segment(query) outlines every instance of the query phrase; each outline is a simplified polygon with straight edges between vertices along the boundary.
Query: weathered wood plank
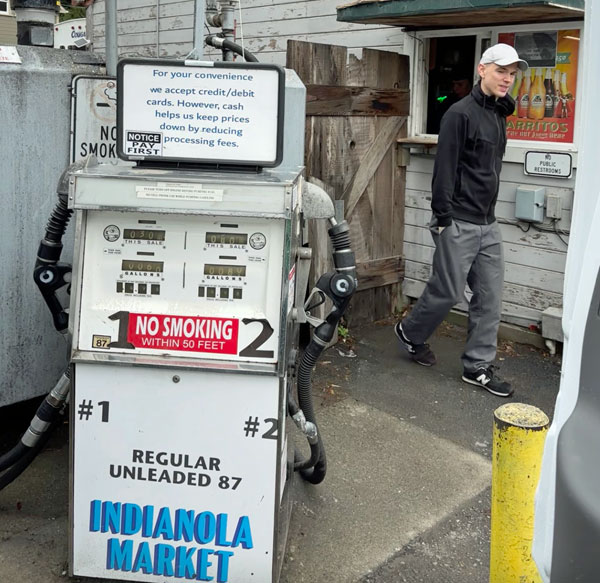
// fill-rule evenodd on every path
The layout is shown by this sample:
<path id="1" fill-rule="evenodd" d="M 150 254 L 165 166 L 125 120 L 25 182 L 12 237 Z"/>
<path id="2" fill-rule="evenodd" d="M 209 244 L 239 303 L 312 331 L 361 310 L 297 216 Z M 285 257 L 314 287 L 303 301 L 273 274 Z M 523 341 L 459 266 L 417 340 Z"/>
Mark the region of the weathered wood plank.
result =
<path id="1" fill-rule="evenodd" d="M 392 145 L 382 159 L 374 176 L 372 184 L 372 198 L 371 203 L 373 210 L 373 259 L 395 255 L 393 250 L 399 234 L 395 228 L 394 221 L 395 217 L 392 209 L 396 195 L 394 180 L 394 161 L 396 148 Z M 379 132 L 384 120 L 379 118 L 376 122 L 376 131 Z"/>
<path id="2" fill-rule="evenodd" d="M 372 178 L 376 170 L 387 151 L 392 147 L 392 142 L 406 122 L 406 118 L 389 118 L 384 124 L 380 132 L 375 139 L 355 175 L 351 183 L 342 196 L 345 202 L 345 210 L 346 216 L 350 216 L 368 183 Z"/>
<path id="3" fill-rule="evenodd" d="M 539 231 L 532 227 L 528 232 L 524 232 L 518 228 L 512 225 L 500 223 L 499 225 L 503 238 L 504 242 L 511 242 L 564 252 L 568 249 L 565 245 L 554 232 L 548 231 Z M 407 230 L 409 226 L 427 229 L 431 216 L 431 211 L 407 207 L 405 211 L 405 227 Z M 561 235 L 564 239 L 568 240 L 568 236 Z"/>
<path id="4" fill-rule="evenodd" d="M 148 46 L 151 48 L 155 48 L 157 40 L 156 30 L 143 33 L 123 34 L 118 36 L 118 42 L 119 48 L 127 48 L 135 46 Z M 180 30 L 168 30 L 160 31 L 159 39 L 161 46 L 172 43 L 193 42 L 193 28 L 187 28 Z M 103 42 L 100 48 L 104 48 Z"/>
<path id="5" fill-rule="evenodd" d="M 521 282 L 505 279 L 503 290 L 503 299 L 517 303 L 523 302 L 523 305 L 542 310 L 551 305 L 557 305 L 562 295 L 560 291 L 547 290 L 525 285 Z M 404 267 L 405 277 L 416 280 L 427 282 L 430 276 L 431 270 L 431 265 L 406 261 Z"/>
<path id="6" fill-rule="evenodd" d="M 406 191 L 406 206 L 410 208 L 420 209 L 431 213 L 431 192 L 419 191 L 408 189 Z M 496 207 L 496 217 L 501 220 L 516 221 L 515 216 L 515 203 L 503 200 L 498 200 Z M 567 209 L 563 209 L 562 216 L 557 225 L 558 230 L 569 230 L 571 223 L 571 210 Z M 544 225 L 548 227 L 552 225 L 547 219 Z M 521 221 L 522 228 L 526 229 L 526 223 Z M 535 230 L 535 226 L 532 225 L 530 228 Z"/>
<path id="7" fill-rule="evenodd" d="M 538 268 L 544 270 L 555 272 L 563 276 L 566 262 L 566 253 L 531 247 L 508 242 L 503 242 L 505 261 L 509 264 L 517 264 L 524 267 Z M 433 258 L 434 248 L 433 243 L 430 238 L 429 245 L 420 244 L 408 241 L 405 241 L 403 257 L 408 261 L 416 261 L 422 263 L 431 263 Z"/>
<path id="8" fill-rule="evenodd" d="M 379 259 L 392 257 L 394 248 L 402 249 L 402 233 L 401 224 L 394 230 L 394 221 L 403 221 L 403 213 L 392 212 L 395 195 L 400 198 L 397 208 L 403 208 L 404 175 L 400 174 L 398 180 L 395 162 L 396 147 L 395 139 L 405 123 L 405 116 L 330 115 L 340 112 L 337 106 L 321 112 L 328 115 L 308 115 L 306 127 L 306 176 L 315 176 L 328 185 L 328 191 L 337 199 L 343 200 L 354 252 L 360 265 Z M 396 62 L 400 71 L 407 59 L 391 53 L 369 53 L 367 70 L 359 59 L 353 58 L 350 66 L 346 67 L 347 50 L 337 51 L 339 61 L 331 67 L 329 60 L 335 53 L 330 46 L 314 46 L 308 43 L 290 41 L 287 65 L 295 69 L 304 82 L 313 85 L 344 85 L 341 89 L 326 87 L 309 88 L 309 95 L 314 94 L 347 98 L 364 93 L 366 86 L 360 83 L 364 78 L 369 82 L 370 100 L 376 95 L 393 86 L 390 79 L 397 79 L 398 71 L 389 72 L 386 63 L 392 68 Z M 350 319 L 366 321 L 389 315 L 401 300 L 400 273 L 397 265 L 388 266 L 379 274 L 366 272 L 361 274 L 367 289 L 361 289 L 353 299 L 348 315 Z M 372 68 L 380 69 L 382 78 L 374 82 L 370 75 Z M 408 81 L 402 80 L 403 93 Z M 401 189 L 397 194 L 393 188 Z"/>
<path id="9" fill-rule="evenodd" d="M 410 84 L 410 66 L 409 57 L 405 55 L 400 55 L 393 52 L 376 50 L 366 47 L 363 52 L 362 58 L 365 75 L 365 85 L 380 88 L 394 88 L 408 91 Z"/>
<path id="10" fill-rule="evenodd" d="M 540 251 L 545 250 L 565 254 L 566 250 L 565 246 L 555 235 L 548 237 L 551 233 L 533 233 L 524 234 L 513 227 L 508 227 L 504 230 L 504 225 L 500 225 L 504 244 L 514 244 Z M 405 241 L 423 245 L 432 245 L 432 238 L 428 228 L 412 225 L 406 222 L 405 227 Z"/>
<path id="11" fill-rule="evenodd" d="M 347 151 L 341 146 L 347 142 L 348 118 L 340 117 L 315 117 L 308 117 L 310 133 L 306 135 L 305 145 L 306 159 L 306 172 L 308 176 L 318 177 L 330 187 L 336 199 L 340 199 L 344 188 L 344 184 L 347 179 L 347 165 L 350 161 L 345 155 Z"/>
<path id="12" fill-rule="evenodd" d="M 298 40 L 289 40 L 287 44 L 287 66 L 296 72 L 305 85 L 309 84 L 332 85 L 346 85 L 346 69 L 347 51 L 345 47 L 325 44 L 319 44 L 315 42 L 310 43 Z"/>
<path id="13" fill-rule="evenodd" d="M 393 149 L 394 185 L 393 187 L 394 197 L 392 204 L 391 213 L 393 217 L 393 224 L 392 228 L 396 235 L 394 241 L 392 249 L 392 254 L 404 255 L 405 221 L 404 217 L 406 204 L 406 167 L 399 165 L 400 150 L 398 146 Z M 400 130 L 399 136 L 403 136 L 407 135 L 407 123 Z"/>
<path id="14" fill-rule="evenodd" d="M 421 190 L 408 188 L 406 196 L 407 205 L 419 208 L 429 209 L 431 202 L 431 190 Z M 553 194 L 561 197 L 563 213 L 566 217 L 571 215 L 573 193 L 571 189 L 554 189 L 546 188 L 546 194 Z M 509 183 L 503 183 L 499 189 L 498 204 L 511 205 L 514 209 L 516 189 L 517 184 Z M 505 208 L 510 208 L 506 205 Z"/>
<path id="15" fill-rule="evenodd" d="M 382 287 L 374 288 L 363 291 L 358 291 L 353 297 L 344 318 L 350 328 L 370 323 L 388 318 L 393 313 L 398 312 L 402 304 L 401 284 L 392 284 Z"/>
<path id="16" fill-rule="evenodd" d="M 278 64 L 286 67 L 286 45 L 289 37 L 267 38 L 250 38 L 244 37 L 244 44 L 245 48 L 255 54 L 260 62 Z M 380 47 L 389 51 L 394 50 L 400 51 L 404 48 L 402 44 L 391 44 L 386 39 L 376 42 L 377 34 L 372 34 L 363 44 L 359 43 L 355 47 L 351 42 L 353 37 L 347 39 L 339 38 L 333 31 L 330 35 L 323 35 L 324 40 L 339 40 L 341 45 L 345 43 L 349 53 L 360 54 L 365 46 L 376 49 Z M 160 51 L 161 56 L 174 57 L 186 56 L 193 48 L 192 37 L 183 43 L 175 42 L 164 42 L 161 38 Z M 128 54 L 150 55 L 155 54 L 155 45 L 150 46 L 146 44 L 138 45 L 134 42 L 127 47 Z M 102 53 L 105 48 L 104 35 L 93 34 L 94 50 Z M 205 47 L 205 57 L 213 55 L 215 60 L 220 60 L 220 52 Z M 296 39 L 306 41 L 312 35 L 302 35 Z"/>
<path id="17" fill-rule="evenodd" d="M 505 301 L 503 301 L 501 309 L 502 317 L 502 321 L 515 324 L 522 326 L 530 324 L 540 324 L 542 310 L 537 309 Z M 421 294 L 425 286 L 425 282 L 410 279 L 405 277 L 402 285 L 404 294 L 410 298 L 418 298 Z M 466 302 L 462 302 L 453 308 L 462 312 L 467 312 L 467 307 Z"/>
<path id="18" fill-rule="evenodd" d="M 127 0 L 127 5 L 124 9 L 131 9 L 142 8 L 154 5 L 156 7 L 156 0 Z M 105 13 L 105 0 L 95 0 L 93 4 L 88 9 L 88 11 L 93 11 L 93 15 Z M 166 4 L 181 3 L 181 0 L 160 0 L 162 4 Z M 193 0 L 188 0 L 188 3 L 193 4 Z M 120 6 L 118 10 L 122 10 Z"/>
<path id="19" fill-rule="evenodd" d="M 348 219 L 353 249 L 354 250 L 357 261 L 365 261 L 375 258 L 374 249 L 374 207 L 373 203 L 374 195 L 374 187 L 373 183 L 369 183 L 364 192 L 364 195 L 356 206 L 353 213 Z"/>
<path id="20" fill-rule="evenodd" d="M 343 87 L 327 85 L 314 85 L 310 84 L 306 86 L 307 96 L 306 115 L 360 115 L 383 116 L 407 116 L 409 111 L 409 94 L 407 90 L 385 89 L 374 89 L 367 87 Z"/>
<path id="21" fill-rule="evenodd" d="M 524 168 L 522 164 L 508 162 L 503 164 L 500 180 L 503 181 L 519 183 L 531 183 L 543 186 L 554 188 L 558 186 L 560 188 L 574 188 L 575 184 L 575 176 L 568 179 L 560 179 L 553 177 L 531 176 L 524 174 Z"/>
<path id="22" fill-rule="evenodd" d="M 306 17 L 283 19 L 271 19 L 255 22 L 249 22 L 244 19 L 244 35 L 267 38 L 279 36 L 285 36 L 307 34 L 327 34 L 333 31 L 340 32 L 361 32 L 365 25 L 360 24 L 337 21 L 335 15 L 330 14 L 322 16 L 306 18 Z"/>
<path id="23" fill-rule="evenodd" d="M 389 51 L 402 51 L 404 33 L 393 28 L 378 26 L 369 26 L 337 22 L 336 0 L 261 0 L 242 7 L 242 14 L 236 9 L 238 42 L 243 31 L 245 48 L 257 54 L 261 62 L 285 65 L 286 39 L 291 38 L 307 41 L 312 40 L 346 46 L 354 53 L 361 54 L 365 47 L 383 48 Z M 171 17 L 185 17 L 181 23 L 182 28 L 191 28 L 193 24 L 194 0 L 161 0 L 160 4 L 153 0 L 128 0 L 119 4 L 117 18 L 119 23 L 154 20 L 158 3 L 160 19 Z M 93 41 L 95 51 L 101 53 L 105 50 L 104 34 L 105 0 L 97 0 L 88 10 L 88 38 Z M 156 56 L 156 40 L 138 37 L 123 44 L 119 38 L 121 56 Z M 158 52 L 160 56 L 183 57 L 192 49 L 192 36 L 176 43 L 169 38 L 160 38 Z M 207 47 L 204 54 L 209 58 L 220 59 L 220 53 Z M 148 34 L 152 23 L 139 24 Z M 344 30 L 348 24 L 352 24 L 348 30 Z M 264 27 L 272 27 L 272 32 Z M 164 28 L 162 21 L 159 28 Z M 218 31 L 211 27 L 213 33 Z M 168 24 L 167 29 L 174 27 Z"/>
<path id="24" fill-rule="evenodd" d="M 514 283 L 534 289 L 558 294 L 562 294 L 564 283 L 564 276 L 562 272 L 527 266 L 517 263 L 505 262 L 505 272 L 504 281 L 507 283 Z M 407 244 L 407 255 L 405 256 L 406 272 L 411 274 L 415 279 L 421 279 L 425 281 L 429 278 L 431 269 L 431 261 L 427 261 L 427 258 L 415 253 L 415 259 L 411 257 L 411 250 Z M 423 255 L 433 254 L 433 249 L 429 248 L 422 248 L 424 251 Z M 426 262 L 421 262 L 424 258 Z"/>
<path id="25" fill-rule="evenodd" d="M 357 263 L 357 276 L 359 284 L 359 289 L 362 291 L 376 287 L 380 287 L 388 284 L 401 282 L 404 275 L 403 271 L 402 258 L 397 256 Z"/>
<path id="26" fill-rule="evenodd" d="M 556 178 L 552 184 L 547 184 L 545 180 L 539 182 L 538 177 L 520 175 L 516 180 L 506 180 L 502 174 L 499 190 L 499 200 L 510 202 L 515 202 L 516 187 L 523 184 L 539 186 L 546 188 L 546 194 L 554 194 L 560 196 L 563 201 L 563 209 L 572 209 L 573 187 L 566 186 L 557 186 Z M 426 167 L 419 163 L 415 164 L 416 157 L 411 155 L 411 162 L 407 170 L 407 188 L 431 193 L 432 170 L 428 172 Z"/>
<path id="27" fill-rule="evenodd" d="M 375 303 L 374 294 L 376 290 L 375 288 L 362 291 L 357 291 L 352 298 L 352 299 L 344 316 L 348 326 L 351 328 L 365 323 L 372 322 L 375 315 L 373 307 Z"/>

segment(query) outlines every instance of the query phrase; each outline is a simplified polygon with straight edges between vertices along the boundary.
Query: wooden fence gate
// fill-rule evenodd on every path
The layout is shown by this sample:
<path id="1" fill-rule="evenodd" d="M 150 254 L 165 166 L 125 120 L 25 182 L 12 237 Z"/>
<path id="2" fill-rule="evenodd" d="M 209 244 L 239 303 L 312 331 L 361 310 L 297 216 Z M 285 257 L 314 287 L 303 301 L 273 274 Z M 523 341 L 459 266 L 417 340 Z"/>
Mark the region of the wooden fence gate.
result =
<path id="1" fill-rule="evenodd" d="M 345 316 L 349 324 L 367 323 L 387 317 L 395 311 L 401 299 L 400 283 L 403 276 L 402 254 L 404 217 L 405 168 L 400 165 L 396 138 L 406 136 L 406 120 L 409 109 L 409 65 L 407 56 L 364 48 L 361 60 L 350 54 L 350 61 L 345 47 L 288 40 L 286 67 L 295 70 L 307 88 L 307 99 L 305 143 L 306 178 L 322 186 L 339 205 L 343 202 L 343 213 L 349 224 L 353 249 L 356 253 L 359 287 Z M 313 264 L 318 275 L 329 269 L 325 226 L 314 225 L 312 229 Z"/>

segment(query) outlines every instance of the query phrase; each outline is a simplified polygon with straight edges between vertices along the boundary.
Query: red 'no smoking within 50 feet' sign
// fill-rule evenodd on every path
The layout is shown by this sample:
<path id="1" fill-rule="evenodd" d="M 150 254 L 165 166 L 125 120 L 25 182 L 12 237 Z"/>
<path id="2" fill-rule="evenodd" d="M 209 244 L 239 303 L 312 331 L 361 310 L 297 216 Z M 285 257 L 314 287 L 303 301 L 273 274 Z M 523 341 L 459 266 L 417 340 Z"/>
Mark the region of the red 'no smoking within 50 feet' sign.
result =
<path id="1" fill-rule="evenodd" d="M 228 354 L 237 354 L 239 324 L 239 320 L 228 318 L 212 318 L 192 316 L 156 315 L 130 313 L 127 335 L 127 339 L 135 348 L 165 349 L 196 352 Z"/>

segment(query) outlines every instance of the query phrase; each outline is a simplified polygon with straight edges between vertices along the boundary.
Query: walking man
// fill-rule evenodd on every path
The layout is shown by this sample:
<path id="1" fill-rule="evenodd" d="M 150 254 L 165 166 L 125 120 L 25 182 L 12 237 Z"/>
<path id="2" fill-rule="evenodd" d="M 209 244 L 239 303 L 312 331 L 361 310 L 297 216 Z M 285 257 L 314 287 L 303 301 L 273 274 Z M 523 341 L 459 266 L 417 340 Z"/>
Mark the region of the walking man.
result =
<path id="1" fill-rule="evenodd" d="M 401 344 L 415 362 L 428 367 L 436 363 L 435 356 L 426 342 L 451 309 L 461 299 L 467 282 L 473 294 L 469 304 L 468 336 L 462 357 L 463 369 L 462 381 L 481 387 L 498 396 L 509 397 L 513 391 L 511 386 L 494 375 L 492 364 L 496 357 L 497 335 L 500 318 L 504 269 L 501 234 L 495 216 L 495 208 L 499 187 L 499 179 L 506 142 L 506 118 L 514 111 L 515 103 L 508 93 L 515 79 L 517 70 L 526 70 L 528 65 L 509 44 L 497 44 L 487 49 L 483 54 L 477 69 L 480 79 L 468 96 L 451 106 L 442 118 L 432 182 L 432 217 L 430 228 L 436 247 L 433 259 L 432 274 L 423 293 L 409 315 L 394 327 Z"/>

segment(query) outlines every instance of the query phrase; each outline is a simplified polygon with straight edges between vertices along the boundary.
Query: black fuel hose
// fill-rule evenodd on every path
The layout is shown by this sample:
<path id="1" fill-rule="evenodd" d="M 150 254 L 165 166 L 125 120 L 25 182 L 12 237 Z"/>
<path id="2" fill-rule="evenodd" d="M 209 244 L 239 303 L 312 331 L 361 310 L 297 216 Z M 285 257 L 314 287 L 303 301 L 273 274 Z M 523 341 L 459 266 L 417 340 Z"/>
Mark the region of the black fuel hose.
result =
<path id="1" fill-rule="evenodd" d="M 72 164 L 64 171 L 59 179 L 57 187 L 57 192 L 58 200 L 47 223 L 45 235 L 39 245 L 36 263 L 36 267 L 49 264 L 54 264 L 59 261 L 62 250 L 62 237 L 65 232 L 73 212 L 68 206 L 69 178 L 71 173 L 84 167 L 88 164 L 88 159 L 80 160 Z"/>
<path id="2" fill-rule="evenodd" d="M 225 39 L 216 35 L 208 35 L 205 39 L 206 44 L 215 48 L 229 50 L 243 57 L 248 62 L 259 62 L 255 55 L 250 52 L 236 43 L 227 39 Z"/>
<path id="3" fill-rule="evenodd" d="M 19 441 L 19 443 L 10 450 L 1 456 L 0 457 L 0 473 L 11 466 L 27 453 L 31 450 L 21 442 L 23 441 Z"/>
<path id="4" fill-rule="evenodd" d="M 41 437 L 34 447 L 28 449 L 23 456 L 19 459 L 10 467 L 0 475 L 0 491 L 2 490 L 11 483 L 27 469 L 33 460 L 46 444 L 55 428 L 60 424 L 60 420 L 55 420 L 48 431 Z"/>
<path id="5" fill-rule="evenodd" d="M 303 461 L 296 456 L 294 467 L 308 483 L 318 484 L 324 479 L 327 467 L 325 451 L 320 433 L 316 421 L 312 399 L 311 382 L 312 372 L 323 351 L 331 340 L 357 286 L 355 258 L 352 251 L 348 224 L 344 221 L 338 224 L 331 218 L 333 225 L 328 231 L 334 250 L 333 256 L 336 272 L 323 275 L 317 283 L 317 288 L 333 300 L 333 307 L 323 322 L 315 330 L 311 341 L 305 350 L 299 364 L 297 378 L 298 404 L 308 422 L 314 424 L 317 429 L 317 439 L 310 440 L 311 455 L 309 460 Z"/>
<path id="6" fill-rule="evenodd" d="M 25 431 L 18 444 L 0 457 L 0 473 L 12 467 L 19 467 L 23 459 L 27 459 L 30 454 L 36 455 L 47 440 L 51 432 L 55 427 L 63 408 L 70 389 L 70 369 L 67 369 L 50 393 L 46 397 L 39 406 L 30 424 L 29 428 Z M 30 461 L 23 468 L 29 466 Z M 0 480 L 0 489 L 2 489 L 1 482 Z"/>
<path id="7" fill-rule="evenodd" d="M 312 371 L 323 350 L 327 343 L 322 344 L 316 338 L 318 327 L 314 334 L 313 339 L 306 348 L 299 364 L 297 380 L 298 402 L 300 408 L 303 412 L 306 419 L 317 427 L 317 443 L 310 444 L 311 456 L 306 462 L 296 458 L 294 468 L 307 481 L 314 484 L 321 483 L 325 477 L 327 468 L 325 450 L 315 417 L 311 388 Z"/>

